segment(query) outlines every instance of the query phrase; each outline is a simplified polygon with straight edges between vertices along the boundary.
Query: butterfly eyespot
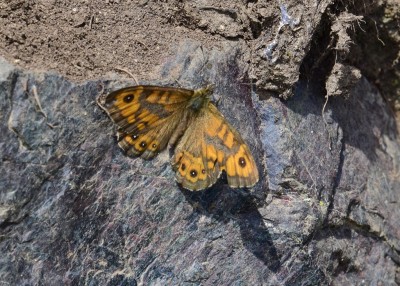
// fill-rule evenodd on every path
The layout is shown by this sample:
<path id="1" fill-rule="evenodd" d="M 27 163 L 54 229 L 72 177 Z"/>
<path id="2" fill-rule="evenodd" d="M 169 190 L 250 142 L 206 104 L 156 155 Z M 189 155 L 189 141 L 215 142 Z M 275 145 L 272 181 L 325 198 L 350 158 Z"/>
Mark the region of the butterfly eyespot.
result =
<path id="1" fill-rule="evenodd" d="M 152 145 L 152 149 L 153 147 L 155 149 L 157 146 L 157 144 L 153 143 Z"/>
<path id="2" fill-rule="evenodd" d="M 190 172 L 190 176 L 194 178 L 195 177 L 197 176 L 197 171 L 195 170 L 191 170 Z"/>
<path id="3" fill-rule="evenodd" d="M 141 147 L 144 148 L 147 146 L 147 143 L 144 141 L 143 140 L 140 144 Z"/>
<path id="4" fill-rule="evenodd" d="M 241 167 L 244 168 L 246 165 L 246 160 L 242 157 L 240 157 L 238 162 Z"/>
<path id="5" fill-rule="evenodd" d="M 183 162 L 181 165 L 181 169 L 183 172 L 186 168 L 186 166 Z"/>
<path id="6" fill-rule="evenodd" d="M 134 97 L 134 95 L 130 94 L 128 95 L 126 95 L 123 100 L 124 100 L 125 103 L 129 103 L 133 101 Z"/>
<path id="7" fill-rule="evenodd" d="M 136 135 L 131 135 L 131 139 L 134 140 L 135 140 L 140 136 Z"/>
<path id="8" fill-rule="evenodd" d="M 205 174 L 206 173 L 205 169 L 202 169 L 202 174 Z"/>

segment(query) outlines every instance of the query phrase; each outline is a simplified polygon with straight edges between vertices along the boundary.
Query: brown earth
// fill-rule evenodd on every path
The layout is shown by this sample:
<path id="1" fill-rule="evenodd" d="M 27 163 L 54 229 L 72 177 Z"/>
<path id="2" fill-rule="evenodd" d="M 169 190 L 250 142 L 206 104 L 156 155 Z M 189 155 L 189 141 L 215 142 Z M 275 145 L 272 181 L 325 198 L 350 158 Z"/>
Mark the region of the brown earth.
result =
<path id="1" fill-rule="evenodd" d="M 150 80 L 155 67 L 160 65 L 176 51 L 177 45 L 186 39 L 197 40 L 205 49 L 221 48 L 228 43 L 243 48 L 242 62 L 248 72 L 248 81 L 254 82 L 257 86 L 285 98 L 291 96 L 291 89 L 299 77 L 299 65 L 313 69 L 316 64 L 332 66 L 332 60 L 348 63 L 356 67 L 382 90 L 385 98 L 397 109 L 400 96 L 399 79 L 399 66 L 400 24 L 399 5 L 396 0 L 378 2 L 372 1 L 362 1 L 362 6 L 355 2 L 348 3 L 325 1 L 314 7 L 312 2 L 301 5 L 293 1 L 286 4 L 289 20 L 281 29 L 282 13 L 277 3 L 265 1 L 233 1 L 225 2 L 209 0 L 204 2 L 175 0 L 171 1 L 60 1 L 50 0 L 32 1 L 14 0 L 0 3 L 0 54 L 16 65 L 32 70 L 53 70 L 76 82 L 107 77 L 118 68 L 124 68 L 136 75 L 137 79 Z M 308 60 L 314 62 L 308 66 L 303 55 L 311 48 Z M 268 47 L 272 47 L 270 58 L 266 55 Z M 307 69 L 303 76 L 312 76 Z M 312 43 L 318 43 L 319 47 L 313 49 Z M 301 21 L 306 23 L 308 27 L 302 27 Z"/>
<path id="2" fill-rule="evenodd" d="M 195 39 L 201 42 L 204 47 L 220 47 L 226 39 L 223 31 L 216 30 L 212 34 L 208 30 L 221 28 L 224 23 L 222 18 L 221 27 L 208 27 L 207 21 L 201 24 L 191 16 L 190 4 L 184 4 L 180 1 L 48 1 L 13 1 L 1 4 L 1 38 L 0 51 L 9 61 L 25 68 L 36 70 L 54 70 L 72 80 L 79 81 L 102 78 L 118 67 L 127 69 L 136 75 L 138 79 L 148 78 L 154 67 L 164 62 L 166 58 L 174 51 L 170 48 L 187 38 Z M 245 33 L 241 30 L 231 34 L 232 39 L 245 37 Z M 237 5 L 232 1 L 232 6 Z"/>

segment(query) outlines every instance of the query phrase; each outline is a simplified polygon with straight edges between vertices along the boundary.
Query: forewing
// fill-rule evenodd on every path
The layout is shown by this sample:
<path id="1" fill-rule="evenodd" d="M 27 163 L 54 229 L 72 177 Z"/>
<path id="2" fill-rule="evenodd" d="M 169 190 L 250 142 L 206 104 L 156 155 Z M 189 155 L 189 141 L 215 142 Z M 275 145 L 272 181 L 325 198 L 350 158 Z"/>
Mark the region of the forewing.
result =
<path id="1" fill-rule="evenodd" d="M 118 134 L 119 146 L 131 156 L 140 156 L 143 158 L 148 159 L 153 157 L 167 146 L 169 140 L 179 124 L 181 119 L 185 112 L 186 104 L 193 94 L 192 90 L 168 87 L 150 86 L 135 86 L 121 89 L 108 94 L 100 104 L 114 122 L 118 125 L 119 129 Z"/>

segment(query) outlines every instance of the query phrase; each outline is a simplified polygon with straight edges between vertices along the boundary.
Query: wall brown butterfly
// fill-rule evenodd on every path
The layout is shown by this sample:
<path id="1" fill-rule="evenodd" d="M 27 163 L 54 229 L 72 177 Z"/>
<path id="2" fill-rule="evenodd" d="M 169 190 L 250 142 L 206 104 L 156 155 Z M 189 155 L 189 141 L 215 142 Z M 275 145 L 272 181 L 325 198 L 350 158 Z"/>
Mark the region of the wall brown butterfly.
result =
<path id="1" fill-rule="evenodd" d="M 176 179 L 184 188 L 195 191 L 202 190 L 211 186 L 216 182 L 222 171 L 226 172 L 228 184 L 232 187 L 251 187 L 255 185 L 259 178 L 258 170 L 254 159 L 245 143 L 238 132 L 226 121 L 215 105 L 210 102 L 210 96 L 213 90 L 213 85 L 197 90 L 169 87 L 139 85 L 120 89 L 109 94 L 99 99 L 99 104 L 119 127 L 118 136 L 119 146 L 130 156 L 139 156 L 145 159 L 152 158 L 169 145 L 175 145 L 175 153 L 172 159 L 172 164 L 176 174 Z"/>

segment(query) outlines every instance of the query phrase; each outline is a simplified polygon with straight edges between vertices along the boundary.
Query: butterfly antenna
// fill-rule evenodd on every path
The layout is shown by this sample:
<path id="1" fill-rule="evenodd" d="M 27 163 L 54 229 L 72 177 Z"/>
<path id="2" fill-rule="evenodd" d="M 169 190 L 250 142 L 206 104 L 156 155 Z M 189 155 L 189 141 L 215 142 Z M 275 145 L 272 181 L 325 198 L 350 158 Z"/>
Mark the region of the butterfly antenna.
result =
<path id="1" fill-rule="evenodd" d="M 182 88 L 182 84 L 180 83 L 178 79 L 176 79 L 174 80 L 176 84 L 177 84 L 179 88 Z"/>
<path id="2" fill-rule="evenodd" d="M 139 83 L 136 77 L 129 71 L 126 69 L 117 67 L 114 69 L 120 71 L 124 72 L 130 76 L 134 81 L 136 85 L 139 85 Z"/>
<path id="3" fill-rule="evenodd" d="M 203 71 L 204 67 L 207 65 L 208 59 L 208 55 L 207 57 L 204 51 L 204 49 L 202 45 L 199 46 L 201 47 L 199 47 L 201 51 L 203 58 L 203 63 L 200 70 Z"/>
<path id="4" fill-rule="evenodd" d="M 103 83 L 99 83 L 99 87 L 102 89 L 97 93 L 96 100 L 96 102 L 98 106 L 102 109 L 107 112 L 106 108 L 104 107 L 105 97 L 104 92 L 105 88 Z"/>

